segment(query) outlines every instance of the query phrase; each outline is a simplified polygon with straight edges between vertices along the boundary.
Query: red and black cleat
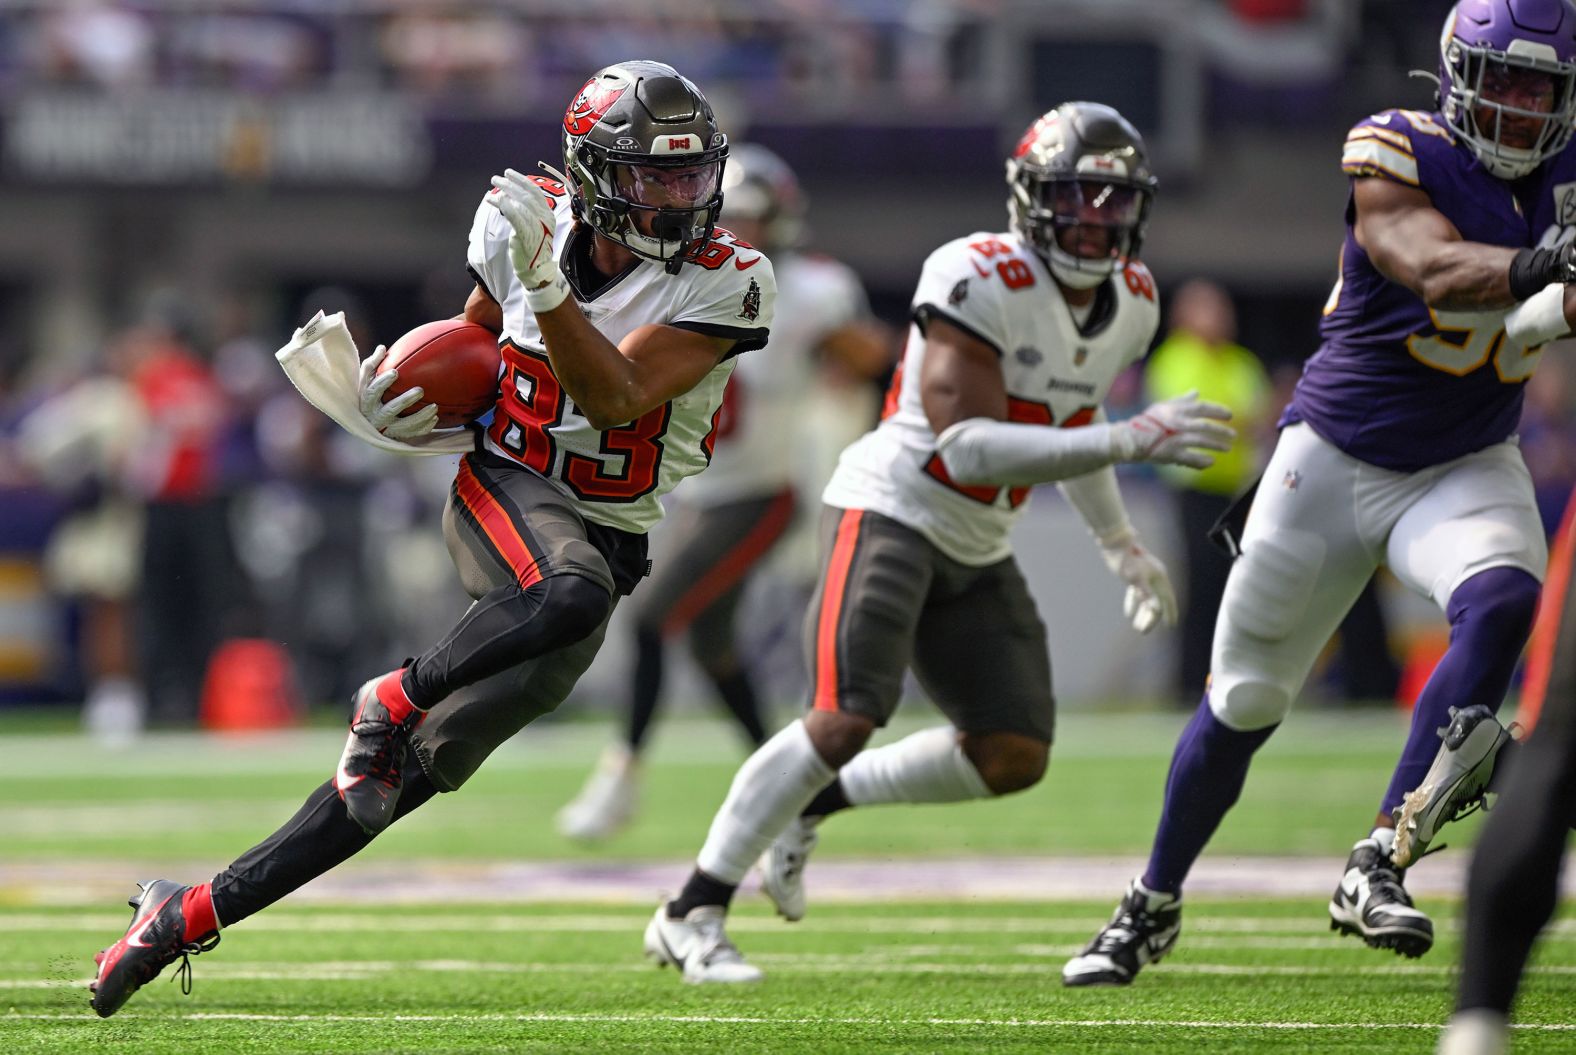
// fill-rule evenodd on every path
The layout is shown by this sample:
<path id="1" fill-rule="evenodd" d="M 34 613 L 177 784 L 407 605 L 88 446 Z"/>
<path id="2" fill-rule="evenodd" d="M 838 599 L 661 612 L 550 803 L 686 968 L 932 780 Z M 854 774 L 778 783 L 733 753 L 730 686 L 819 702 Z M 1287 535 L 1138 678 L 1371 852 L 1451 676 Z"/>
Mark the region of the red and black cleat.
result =
<path id="1" fill-rule="evenodd" d="M 158 976 L 165 967 L 179 959 L 183 994 L 191 991 L 190 956 L 211 950 L 221 940 L 216 929 L 186 940 L 187 925 L 182 906 L 184 896 L 190 887 L 167 880 L 157 880 L 150 883 L 139 883 L 140 892 L 128 900 L 135 913 L 126 934 L 114 944 L 94 957 L 98 967 L 96 978 L 90 985 L 90 1005 L 100 1017 L 111 1017 L 140 988 Z"/>
<path id="2" fill-rule="evenodd" d="M 401 683 L 403 668 L 368 681 L 357 691 L 350 733 L 335 778 L 335 785 L 350 817 L 370 835 L 380 834 L 393 820 L 403 782 L 402 769 L 410 734 L 426 715 L 409 701 Z"/>

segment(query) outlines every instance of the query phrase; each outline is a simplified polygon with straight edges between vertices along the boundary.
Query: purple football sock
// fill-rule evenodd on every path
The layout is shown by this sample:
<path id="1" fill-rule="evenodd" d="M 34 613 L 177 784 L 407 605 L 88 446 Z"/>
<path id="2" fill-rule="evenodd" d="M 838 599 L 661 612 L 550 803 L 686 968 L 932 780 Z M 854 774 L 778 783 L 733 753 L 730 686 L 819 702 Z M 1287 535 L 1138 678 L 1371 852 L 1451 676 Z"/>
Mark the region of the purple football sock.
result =
<path id="1" fill-rule="evenodd" d="M 1530 632 L 1541 587 L 1537 580 L 1523 569 L 1501 566 L 1482 571 L 1457 586 L 1446 610 L 1451 627 L 1449 646 L 1417 700 L 1408 737 L 1380 809 L 1387 815 L 1400 805 L 1405 794 L 1420 784 L 1441 745 L 1437 730 L 1449 723 L 1449 710 L 1481 703 L 1496 711 L 1504 700 L 1513 672 Z"/>
<path id="2" fill-rule="evenodd" d="M 1277 726 L 1241 733 L 1224 725 L 1212 713 L 1207 694 L 1178 740 L 1168 776 L 1161 816 L 1148 865 L 1141 882 L 1153 892 L 1177 894 L 1193 864 L 1240 793 L 1254 752 L 1265 742 Z"/>

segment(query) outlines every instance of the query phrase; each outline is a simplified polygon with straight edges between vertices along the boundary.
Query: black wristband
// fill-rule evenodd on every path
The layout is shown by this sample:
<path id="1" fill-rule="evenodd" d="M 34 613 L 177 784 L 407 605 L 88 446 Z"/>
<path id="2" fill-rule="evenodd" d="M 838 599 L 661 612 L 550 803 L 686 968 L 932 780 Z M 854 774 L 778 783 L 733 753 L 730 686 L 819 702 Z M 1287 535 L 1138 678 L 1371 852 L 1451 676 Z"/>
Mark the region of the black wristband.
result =
<path id="1" fill-rule="evenodd" d="M 1540 291 L 1555 280 L 1557 255 L 1553 250 L 1524 248 L 1515 253 L 1509 268 L 1508 279 L 1511 294 L 1518 302 L 1523 301 Z"/>

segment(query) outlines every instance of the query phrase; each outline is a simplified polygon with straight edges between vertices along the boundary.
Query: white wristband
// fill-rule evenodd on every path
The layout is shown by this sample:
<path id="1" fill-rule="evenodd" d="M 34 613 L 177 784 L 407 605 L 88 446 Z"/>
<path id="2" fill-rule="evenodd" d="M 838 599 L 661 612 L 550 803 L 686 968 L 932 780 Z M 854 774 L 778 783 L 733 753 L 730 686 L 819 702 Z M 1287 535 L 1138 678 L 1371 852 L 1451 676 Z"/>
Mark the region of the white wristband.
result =
<path id="1" fill-rule="evenodd" d="M 563 303 L 570 295 L 570 289 L 567 280 L 561 270 L 555 268 L 552 279 L 545 285 L 535 289 L 525 289 L 525 305 L 534 313 L 543 313 L 553 310 Z"/>
<path id="2" fill-rule="evenodd" d="M 1564 312 L 1565 284 L 1551 283 L 1516 307 L 1505 316 L 1504 322 L 1507 339 L 1527 349 L 1539 347 L 1571 331 Z"/>

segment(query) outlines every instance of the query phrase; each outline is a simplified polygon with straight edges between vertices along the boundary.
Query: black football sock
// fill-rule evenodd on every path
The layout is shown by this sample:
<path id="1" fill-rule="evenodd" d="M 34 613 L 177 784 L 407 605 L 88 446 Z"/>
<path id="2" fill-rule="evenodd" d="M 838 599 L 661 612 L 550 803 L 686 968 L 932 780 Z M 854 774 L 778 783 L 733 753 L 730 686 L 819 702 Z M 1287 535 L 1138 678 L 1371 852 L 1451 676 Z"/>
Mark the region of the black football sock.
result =
<path id="1" fill-rule="evenodd" d="M 682 919 L 695 908 L 705 906 L 717 906 L 728 909 L 737 887 L 713 878 L 697 868 L 691 874 L 679 896 L 670 902 L 666 908 L 670 919 Z"/>
<path id="2" fill-rule="evenodd" d="M 847 798 L 840 780 L 835 780 L 815 796 L 802 812 L 801 816 L 812 818 L 821 818 L 843 809 L 849 808 L 853 805 Z"/>
<path id="3" fill-rule="evenodd" d="M 753 747 L 760 747 L 767 740 L 767 733 L 763 723 L 760 706 L 750 675 L 743 666 L 734 666 L 731 673 L 721 676 L 713 675 L 713 682 L 728 710 L 737 721 Z"/>
<path id="4" fill-rule="evenodd" d="M 636 649 L 626 739 L 631 754 L 639 754 L 659 705 L 661 688 L 664 674 L 664 641 L 658 628 L 642 626 L 636 630 Z"/>

